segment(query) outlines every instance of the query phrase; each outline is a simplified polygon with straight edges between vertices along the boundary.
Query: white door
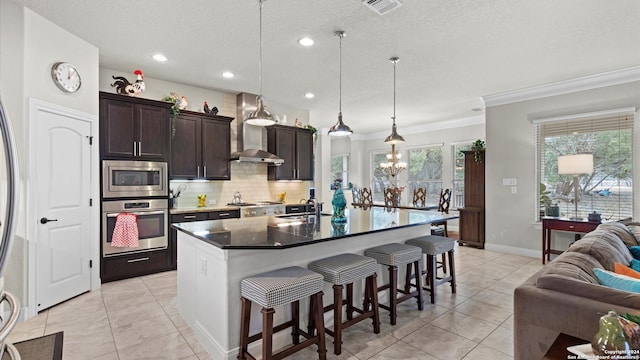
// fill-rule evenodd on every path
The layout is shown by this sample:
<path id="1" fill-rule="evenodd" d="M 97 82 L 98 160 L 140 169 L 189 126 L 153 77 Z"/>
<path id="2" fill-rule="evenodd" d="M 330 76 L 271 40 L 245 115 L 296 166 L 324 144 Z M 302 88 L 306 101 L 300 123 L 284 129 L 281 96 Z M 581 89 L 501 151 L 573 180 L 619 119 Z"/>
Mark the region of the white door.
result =
<path id="1" fill-rule="evenodd" d="M 36 152 L 29 156 L 35 156 L 35 174 L 30 174 L 30 178 L 35 181 L 35 212 L 37 224 L 33 225 L 36 229 L 36 300 L 38 312 L 77 295 L 90 290 L 91 280 L 90 262 L 91 252 L 91 209 L 90 205 L 91 159 L 90 137 L 92 122 L 44 109 L 37 109 L 35 122 Z"/>

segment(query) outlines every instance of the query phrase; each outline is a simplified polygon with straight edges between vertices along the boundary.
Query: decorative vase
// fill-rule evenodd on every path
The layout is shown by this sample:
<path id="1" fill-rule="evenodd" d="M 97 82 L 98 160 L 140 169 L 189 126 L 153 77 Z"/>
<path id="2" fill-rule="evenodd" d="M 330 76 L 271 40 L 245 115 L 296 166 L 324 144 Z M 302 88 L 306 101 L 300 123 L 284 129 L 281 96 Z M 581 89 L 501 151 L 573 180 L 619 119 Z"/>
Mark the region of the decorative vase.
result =
<path id="1" fill-rule="evenodd" d="M 594 337 L 591 343 L 592 348 L 595 354 L 599 356 L 607 356 L 607 358 L 613 354 L 630 356 L 632 355 L 630 351 L 631 348 L 620 319 L 615 311 L 611 311 L 606 315 L 602 316 L 599 321 L 599 331 Z M 626 326 L 626 319 L 622 319 Z M 616 356 L 610 358 L 618 358 Z"/>
<path id="2" fill-rule="evenodd" d="M 342 189 L 342 184 L 338 183 L 335 187 L 336 189 L 333 196 L 332 200 L 333 214 L 330 222 L 337 223 L 343 223 L 347 221 L 345 214 L 345 210 L 347 202 Z"/>

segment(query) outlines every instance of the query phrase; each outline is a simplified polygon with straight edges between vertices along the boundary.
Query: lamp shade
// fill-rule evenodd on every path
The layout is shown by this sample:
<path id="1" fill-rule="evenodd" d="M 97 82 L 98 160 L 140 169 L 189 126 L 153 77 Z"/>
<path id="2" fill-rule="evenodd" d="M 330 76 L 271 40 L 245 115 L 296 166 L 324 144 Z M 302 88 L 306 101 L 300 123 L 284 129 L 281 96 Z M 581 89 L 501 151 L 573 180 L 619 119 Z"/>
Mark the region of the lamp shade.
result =
<path id="1" fill-rule="evenodd" d="M 570 155 L 562 156 L 558 157 L 558 174 L 574 175 L 583 174 L 587 174 L 592 173 L 594 169 L 593 158 L 593 154 L 578 154 L 574 155 Z"/>

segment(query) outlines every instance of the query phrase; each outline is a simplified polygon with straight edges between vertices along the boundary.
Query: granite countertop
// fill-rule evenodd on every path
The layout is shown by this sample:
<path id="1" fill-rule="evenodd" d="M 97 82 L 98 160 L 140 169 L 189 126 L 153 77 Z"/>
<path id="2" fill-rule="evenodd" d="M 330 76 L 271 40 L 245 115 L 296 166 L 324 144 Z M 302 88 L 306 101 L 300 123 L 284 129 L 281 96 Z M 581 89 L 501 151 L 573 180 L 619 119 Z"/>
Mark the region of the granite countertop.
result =
<path id="1" fill-rule="evenodd" d="M 330 216 L 324 215 L 317 218 L 313 216 L 292 216 L 282 217 L 268 216 L 248 218 L 202 221 L 171 224 L 174 228 L 217 247 L 224 249 L 279 249 L 300 246 L 370 233 L 426 224 L 439 221 L 456 219 L 458 216 L 431 211 L 400 209 L 388 213 L 385 208 L 371 208 L 370 210 L 352 209 L 346 210 L 347 222 L 343 224 L 332 224 Z"/>

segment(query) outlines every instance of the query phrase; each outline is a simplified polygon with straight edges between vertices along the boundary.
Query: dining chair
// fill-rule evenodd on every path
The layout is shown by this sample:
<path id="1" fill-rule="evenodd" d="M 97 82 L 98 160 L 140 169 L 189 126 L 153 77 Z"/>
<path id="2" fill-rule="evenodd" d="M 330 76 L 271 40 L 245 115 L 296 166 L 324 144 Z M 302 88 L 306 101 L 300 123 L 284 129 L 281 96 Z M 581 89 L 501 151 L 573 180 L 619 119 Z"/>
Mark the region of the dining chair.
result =
<path id="1" fill-rule="evenodd" d="M 426 191 L 423 187 L 419 187 L 413 190 L 413 206 L 416 207 L 421 208 L 426 206 Z"/>
<path id="2" fill-rule="evenodd" d="M 448 214 L 449 212 L 451 196 L 451 192 L 450 189 L 441 189 L 438 205 L 438 211 L 444 214 Z M 431 225 L 431 234 L 439 236 L 448 237 L 447 221 L 440 221 L 438 222 L 433 222 Z M 442 257 L 442 261 L 437 263 L 437 268 L 442 268 L 445 273 L 447 269 L 445 258 L 445 254 L 443 252 Z"/>
<path id="3" fill-rule="evenodd" d="M 361 207 L 362 205 L 362 190 L 357 186 L 353 186 L 352 189 L 352 204 L 356 207 Z"/>
<path id="4" fill-rule="evenodd" d="M 394 208 L 398 208 L 398 197 L 397 192 L 393 189 L 389 188 L 385 188 L 384 191 L 384 198 L 385 208 L 388 212 L 389 211 Z"/>
<path id="5" fill-rule="evenodd" d="M 364 187 L 363 187 L 360 194 L 361 196 L 361 205 L 362 209 L 366 210 L 372 206 L 373 204 L 373 198 L 371 189 Z"/>

